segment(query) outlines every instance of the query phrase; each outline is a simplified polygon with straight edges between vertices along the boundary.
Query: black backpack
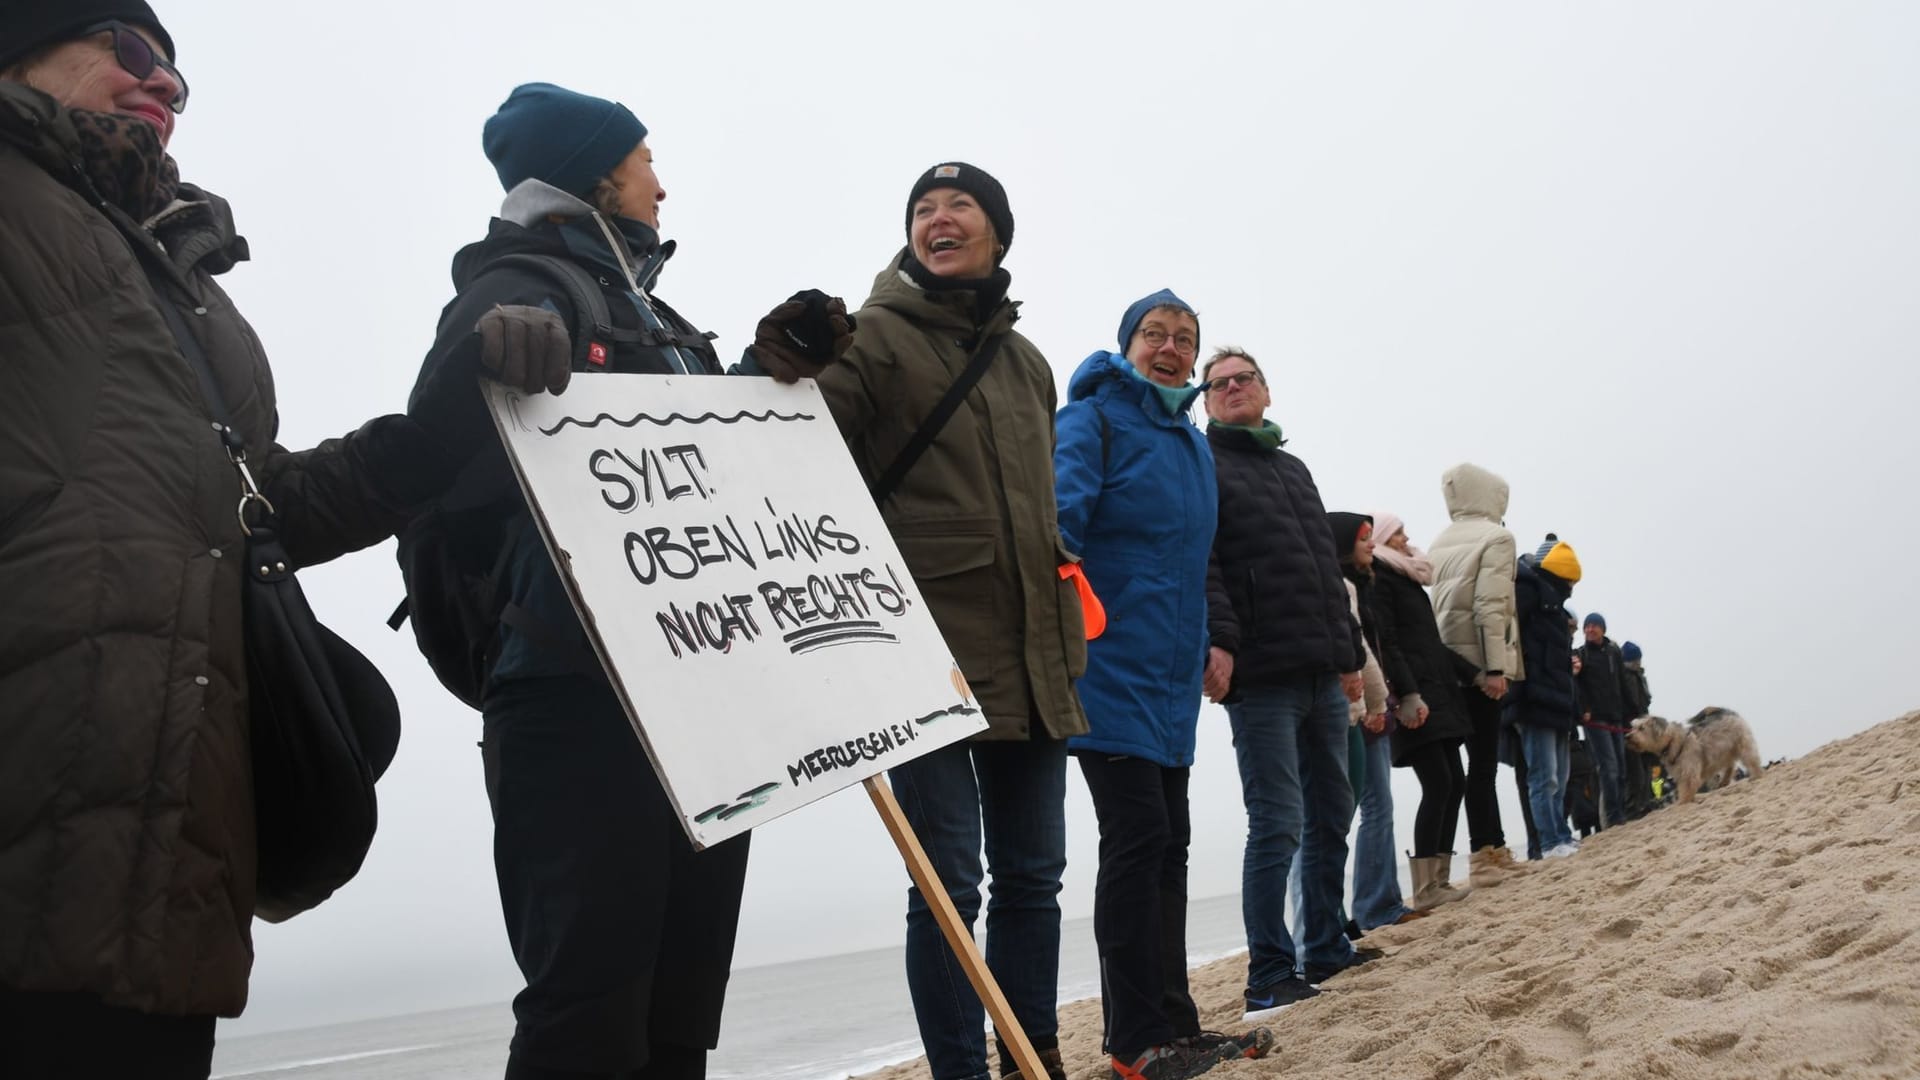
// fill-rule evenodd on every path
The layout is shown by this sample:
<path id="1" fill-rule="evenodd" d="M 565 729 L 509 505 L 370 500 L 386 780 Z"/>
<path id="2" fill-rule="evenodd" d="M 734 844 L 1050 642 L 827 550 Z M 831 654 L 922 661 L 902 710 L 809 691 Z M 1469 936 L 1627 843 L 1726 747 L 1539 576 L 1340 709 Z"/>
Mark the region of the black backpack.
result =
<path id="1" fill-rule="evenodd" d="M 396 631 L 411 620 L 416 644 L 443 686 L 466 705 L 479 710 L 488 674 L 498 656 L 501 623 L 538 638 L 554 636 L 507 600 L 504 584 L 512 547 L 507 531 L 517 519 L 522 496 L 500 446 L 494 445 L 475 457 L 446 492 L 404 528 L 398 536 L 397 558 L 407 593 L 387 623 Z M 574 370 L 605 364 L 609 342 L 629 336 L 616 328 L 596 277 L 572 262 L 552 256 L 513 253 L 488 263 L 480 275 L 506 269 L 532 274 L 549 282 L 569 301 Z"/>

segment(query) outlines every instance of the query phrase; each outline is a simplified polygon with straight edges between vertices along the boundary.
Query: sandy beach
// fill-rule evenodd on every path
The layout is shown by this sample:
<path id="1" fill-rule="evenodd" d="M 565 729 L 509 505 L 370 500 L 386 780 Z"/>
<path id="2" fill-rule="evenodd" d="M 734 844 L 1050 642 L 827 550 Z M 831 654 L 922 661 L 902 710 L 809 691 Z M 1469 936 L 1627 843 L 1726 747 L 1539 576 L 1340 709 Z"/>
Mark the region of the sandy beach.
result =
<path id="1" fill-rule="evenodd" d="M 1216 1067 L 1208 1077 L 1411 1078 L 1564 1077 L 1597 1080 L 1920 1076 L 1920 711 L 1769 769 L 1760 777 L 1591 837 L 1579 854 L 1439 909 L 1429 919 L 1367 936 L 1387 957 L 1325 983 L 1322 994 L 1272 1021 L 1278 1044 L 1271 1058 Z M 1232 957 L 1194 970 L 1190 984 L 1206 1025 L 1239 1031 L 1245 957 Z M 1062 1007 L 1062 1046 L 1073 1080 L 1106 1080 L 1097 1000 Z M 871 1074 L 872 1080 L 924 1080 L 928 1071 L 919 1061 Z"/>

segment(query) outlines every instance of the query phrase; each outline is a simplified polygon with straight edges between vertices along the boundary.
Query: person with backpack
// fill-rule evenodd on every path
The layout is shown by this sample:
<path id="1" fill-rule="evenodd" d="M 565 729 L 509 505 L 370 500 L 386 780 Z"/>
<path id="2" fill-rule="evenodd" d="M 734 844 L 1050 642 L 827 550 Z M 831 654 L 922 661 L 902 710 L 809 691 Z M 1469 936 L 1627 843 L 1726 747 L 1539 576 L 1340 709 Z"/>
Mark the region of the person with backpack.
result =
<path id="1" fill-rule="evenodd" d="M 168 149 L 191 99 L 174 39 L 145 0 L 9 0 L 0 6 L 0 596 L 0 1048 L 0 1073 L 13 1080 L 110 1077 L 205 1078 L 211 1069 L 217 1017 L 238 1017 L 247 1003 L 262 860 L 250 704 L 267 696 L 249 666 L 247 531 L 262 526 L 261 503 L 242 499 L 242 473 L 268 504 L 287 563 L 307 567 L 385 541 L 446 484 L 454 463 L 433 434 L 403 415 L 383 415 L 306 450 L 279 444 L 275 382 L 264 346 L 218 280 L 250 258 L 227 201 L 183 179 Z M 340 380 L 370 379 L 381 361 L 356 348 L 332 354 Z"/>
<path id="2" fill-rule="evenodd" d="M 1577 650 L 1581 664 L 1578 677 L 1582 708 L 1582 723 L 1592 754 L 1599 784 L 1602 827 L 1618 826 L 1627 820 L 1625 790 L 1628 782 L 1625 735 L 1634 716 L 1632 702 L 1636 690 L 1619 647 L 1606 635 L 1607 623 L 1601 612 L 1588 612 L 1582 623 L 1584 640 Z"/>
<path id="3" fill-rule="evenodd" d="M 495 434 L 475 377 L 482 372 L 526 390 L 592 394 L 593 372 L 721 374 L 711 342 L 653 291 L 674 246 L 658 238 L 662 187 L 652 167 L 646 128 L 625 106 L 547 83 L 529 83 L 515 88 L 483 128 L 482 146 L 507 195 L 485 238 L 462 249 L 452 261 L 456 296 L 445 308 L 411 400 L 410 414 L 467 446 L 467 464 L 454 491 L 403 535 L 400 553 L 416 635 L 448 688 L 483 711 L 483 770 L 495 824 L 495 864 L 509 940 L 528 985 L 513 1000 L 516 1023 L 505 1073 L 507 1080 L 704 1077 L 706 1053 L 717 1041 L 748 853 L 748 835 L 694 850 L 588 641 Z M 776 373 L 809 374 L 819 365 L 791 346 L 785 332 L 808 317 L 806 303 L 777 306 L 756 332 L 754 350 Z M 827 359 L 846 323 L 828 303 Z M 516 326 L 494 325 L 502 311 L 543 316 Z"/>
<path id="4" fill-rule="evenodd" d="M 1212 453 L 1187 413 L 1200 391 L 1190 383 L 1201 331 L 1192 307 L 1164 288 L 1131 304 L 1119 323 L 1120 352 L 1095 351 L 1068 382 L 1069 403 L 1057 415 L 1056 482 L 1061 537 L 1080 556 L 1089 585 L 1105 602 L 1109 629 L 1088 644 L 1088 667 L 1077 688 L 1089 720 L 1089 733 L 1068 740 L 1092 798 L 1100 834 L 1093 931 L 1100 956 L 1103 1044 L 1115 1076 L 1173 1080 L 1201 1075 L 1228 1058 L 1264 1055 L 1273 1037 L 1261 1028 L 1237 1039 L 1203 1030 L 1188 988 L 1186 963 L 1187 861 L 1191 832 L 1187 792 L 1195 746 L 1206 644 L 1206 575 L 1217 510 Z"/>
<path id="5" fill-rule="evenodd" d="M 949 161 L 932 166 L 915 179 L 904 205 L 905 246 L 878 272 L 845 357 L 819 374 L 818 386 L 989 728 L 973 738 L 925 755 L 889 773 L 900 803 L 964 923 L 971 929 L 980 913 L 983 845 L 993 871 L 987 903 L 986 963 L 1052 1078 L 1065 1076 L 1058 1049 L 1059 892 L 1065 865 L 1066 740 L 1089 730 L 1073 684 L 1086 669 L 1087 645 L 1079 592 L 1061 571 L 1073 558 L 1060 540 L 1053 468 L 1055 383 L 1045 357 L 1013 326 L 1019 314 L 1002 261 L 1013 240 L 1014 220 L 1003 186 L 971 163 Z M 907 895 L 906 971 L 918 1025 L 934 1080 L 981 1080 L 989 1075 L 982 1006 L 917 887 Z M 1001 1045 L 1002 1074 L 1020 1072 Z"/>

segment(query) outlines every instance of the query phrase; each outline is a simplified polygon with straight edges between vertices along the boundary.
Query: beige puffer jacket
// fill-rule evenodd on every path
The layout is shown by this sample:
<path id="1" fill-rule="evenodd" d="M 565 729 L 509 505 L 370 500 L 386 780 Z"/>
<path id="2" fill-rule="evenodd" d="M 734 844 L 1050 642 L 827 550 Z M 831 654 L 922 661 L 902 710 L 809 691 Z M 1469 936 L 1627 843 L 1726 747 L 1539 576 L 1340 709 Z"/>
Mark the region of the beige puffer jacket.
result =
<path id="1" fill-rule="evenodd" d="M 1428 554 L 1434 566 L 1433 603 L 1443 643 L 1481 670 L 1481 678 L 1496 673 L 1516 681 L 1525 677 L 1518 636 L 1514 581 L 1517 557 L 1515 537 L 1503 526 L 1510 490 L 1505 480 L 1479 466 L 1462 463 L 1443 474 L 1443 494 L 1453 522 L 1434 541 Z"/>

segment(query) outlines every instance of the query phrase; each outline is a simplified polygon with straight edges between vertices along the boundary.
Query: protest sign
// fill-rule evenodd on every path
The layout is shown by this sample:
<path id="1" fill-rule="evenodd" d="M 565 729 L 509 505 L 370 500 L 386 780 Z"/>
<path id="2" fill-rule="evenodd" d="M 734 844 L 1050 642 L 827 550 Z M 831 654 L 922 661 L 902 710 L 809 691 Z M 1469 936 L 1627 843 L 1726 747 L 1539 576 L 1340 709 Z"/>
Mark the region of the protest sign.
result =
<path id="1" fill-rule="evenodd" d="M 817 388 L 809 380 L 787 387 L 767 378 L 592 374 L 577 376 L 564 395 L 530 395 L 484 381 L 493 416 L 562 580 L 653 765 L 696 847 L 710 846 L 870 776 L 984 729 L 986 724 L 865 487 Z"/>

